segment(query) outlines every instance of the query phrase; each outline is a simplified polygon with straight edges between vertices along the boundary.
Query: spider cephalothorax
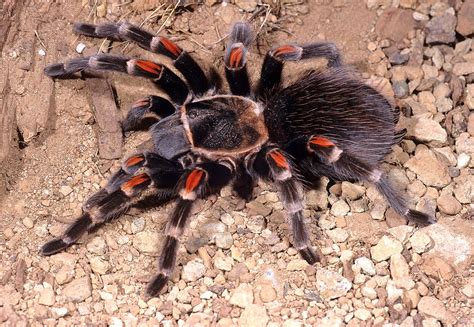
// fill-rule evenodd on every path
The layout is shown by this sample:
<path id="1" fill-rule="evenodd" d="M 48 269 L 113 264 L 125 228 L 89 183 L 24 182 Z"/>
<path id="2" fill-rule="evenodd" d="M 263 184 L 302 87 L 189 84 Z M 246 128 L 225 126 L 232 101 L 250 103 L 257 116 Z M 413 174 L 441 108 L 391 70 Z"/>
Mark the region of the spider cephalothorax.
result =
<path id="1" fill-rule="evenodd" d="M 146 116 L 153 114 L 161 119 L 149 128 L 154 145 L 151 150 L 135 154 L 124 161 L 120 170 L 111 176 L 107 185 L 89 198 L 83 206 L 84 213 L 60 237 L 45 244 L 40 251 L 46 256 L 63 250 L 78 240 L 81 235 L 110 220 L 118 217 L 144 198 L 176 199 L 176 206 L 167 224 L 163 251 L 159 261 L 158 272 L 147 288 L 148 296 L 156 296 L 168 281 L 175 265 L 179 239 L 183 233 L 195 200 L 216 192 L 231 182 L 238 195 L 246 199 L 251 197 L 255 179 L 261 178 L 273 183 L 287 212 L 289 224 L 293 233 L 293 245 L 308 263 L 313 264 L 320 259 L 312 247 L 303 223 L 303 186 L 312 187 L 322 175 L 335 180 L 365 180 L 374 183 L 397 213 L 419 224 L 428 224 L 435 221 L 425 214 L 408 208 L 403 197 L 395 191 L 379 166 L 385 155 L 403 138 L 405 131 L 395 129 L 398 113 L 382 95 L 356 78 L 342 65 L 338 51 L 333 44 L 321 42 L 307 45 L 285 45 L 270 50 L 265 57 L 259 81 L 255 88 L 251 87 L 246 68 L 246 52 L 252 38 L 249 24 L 235 23 L 224 58 L 226 75 L 231 94 L 224 94 L 217 86 L 214 79 L 209 78 L 191 56 L 167 38 L 153 35 L 128 23 L 99 25 L 80 24 L 75 25 L 76 32 L 93 37 L 106 37 L 133 41 L 143 48 L 172 59 L 174 67 L 185 77 L 186 83 L 170 69 L 158 63 L 109 55 L 99 55 L 76 59 L 46 67 L 45 73 L 52 77 L 65 77 L 84 70 L 106 70 L 117 71 L 150 79 L 167 94 L 168 98 L 151 95 L 136 102 L 123 122 L 124 131 L 135 130 L 141 126 Z M 306 72 L 292 84 L 284 86 L 280 80 L 285 61 L 296 61 L 320 57 L 327 59 L 327 68 Z"/>

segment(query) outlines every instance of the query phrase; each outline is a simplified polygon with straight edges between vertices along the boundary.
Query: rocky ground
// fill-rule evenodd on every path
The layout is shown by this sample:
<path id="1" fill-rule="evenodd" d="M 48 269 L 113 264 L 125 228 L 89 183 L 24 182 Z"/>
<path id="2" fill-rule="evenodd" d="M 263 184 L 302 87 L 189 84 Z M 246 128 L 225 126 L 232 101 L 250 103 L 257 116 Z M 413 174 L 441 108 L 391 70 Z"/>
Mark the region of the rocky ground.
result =
<path id="1" fill-rule="evenodd" d="M 231 3 L 208 0 L 202 5 L 158 5 L 146 0 L 79 3 L 6 0 L 0 6 L 0 32 L 7 36 L 0 44 L 0 162 L 0 252 L 0 324 L 8 326 L 46 325 L 179 326 L 209 325 L 226 326 L 432 326 L 474 326 L 473 208 L 474 190 L 474 0 L 368 0 L 357 5 L 352 0 L 280 1 L 235 0 Z M 409 225 L 390 208 L 370 184 L 344 182 L 306 193 L 306 219 L 314 241 L 327 259 L 313 267 L 302 261 L 292 246 L 281 203 L 269 185 L 259 184 L 250 203 L 243 203 L 226 188 L 219 194 L 199 203 L 182 247 L 173 281 L 159 298 L 145 299 L 142 291 L 154 272 L 163 228 L 173 204 L 154 210 L 132 209 L 127 215 L 84 238 L 67 251 L 47 258 L 38 255 L 39 246 L 59 233 L 80 214 L 83 201 L 105 183 L 107 176 L 119 166 L 118 158 L 132 152 L 146 140 L 146 133 L 134 133 L 123 143 L 117 122 L 134 100 L 151 91 L 150 85 L 117 75 L 108 80 L 62 80 L 54 83 L 41 74 L 45 64 L 110 47 L 109 42 L 74 36 L 71 31 L 71 21 L 115 21 L 125 18 L 155 31 L 167 32 L 207 66 L 214 65 L 222 71 L 222 54 L 226 32 L 233 21 L 252 18 L 258 32 L 258 46 L 252 47 L 249 62 L 255 79 L 262 55 L 274 43 L 328 39 L 337 43 L 347 63 L 360 69 L 362 78 L 382 92 L 401 110 L 400 126 L 409 129 L 406 139 L 387 156 L 385 167 L 393 181 L 408 194 L 412 207 L 435 215 L 439 223 L 420 229 Z M 113 43 L 110 52 L 136 56 L 147 56 L 129 44 Z M 290 75 L 301 66 L 291 65 L 286 73 Z"/>

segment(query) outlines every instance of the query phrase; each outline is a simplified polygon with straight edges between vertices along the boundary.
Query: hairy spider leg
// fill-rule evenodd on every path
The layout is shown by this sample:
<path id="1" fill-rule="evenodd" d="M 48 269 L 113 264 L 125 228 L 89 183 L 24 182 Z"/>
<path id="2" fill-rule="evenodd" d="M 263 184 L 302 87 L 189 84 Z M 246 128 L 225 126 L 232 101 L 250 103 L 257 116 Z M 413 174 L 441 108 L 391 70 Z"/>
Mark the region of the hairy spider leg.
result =
<path id="1" fill-rule="evenodd" d="M 424 226 L 436 222 L 433 218 L 426 214 L 418 211 L 409 209 L 405 200 L 396 190 L 383 171 L 379 168 L 363 162 L 337 146 L 337 142 L 330 139 L 324 136 L 311 136 L 307 139 L 306 144 L 293 145 L 288 151 L 298 159 L 303 173 L 314 174 L 320 176 L 327 176 L 336 180 L 341 180 L 356 179 L 360 181 L 367 181 L 373 183 L 381 194 L 384 196 L 392 208 L 399 214 L 409 220 L 419 225 Z M 309 160 L 303 158 L 308 156 L 311 160 L 312 156 L 317 158 L 316 162 Z M 307 176 L 310 178 L 314 176 Z"/>
<path id="2" fill-rule="evenodd" d="M 119 217 L 128 210 L 131 206 L 141 199 L 144 191 L 152 189 L 165 195 L 169 195 L 175 191 L 174 188 L 180 179 L 183 170 L 155 154 L 138 154 L 127 159 L 124 163 L 124 167 L 111 177 L 107 185 L 87 200 L 83 207 L 84 213 L 74 222 L 67 228 L 63 235 L 44 244 L 40 251 L 44 255 L 51 255 L 61 251 L 68 247 L 77 241 L 84 233 L 95 230 L 97 226 Z M 144 172 L 139 171 L 139 167 L 146 167 Z"/>
<path id="3" fill-rule="evenodd" d="M 168 95 L 172 101 L 178 105 L 182 105 L 189 95 L 189 91 L 187 85 L 178 76 L 165 66 L 154 62 L 145 60 L 128 58 L 104 54 L 72 59 L 64 63 L 53 64 L 46 67 L 44 71 L 47 76 L 63 78 L 71 76 L 72 74 L 86 70 L 91 71 L 115 71 L 131 75 L 143 77 L 150 79 Z"/>
<path id="4" fill-rule="evenodd" d="M 179 196 L 174 210 L 167 224 L 165 232 L 166 236 L 161 255 L 158 264 L 158 272 L 149 283 L 146 290 L 147 296 L 152 297 L 157 296 L 167 283 L 174 269 L 176 262 L 179 240 L 185 231 L 194 201 L 198 198 L 202 198 L 218 191 L 229 182 L 230 182 L 234 174 L 234 169 L 232 165 L 210 162 L 206 162 L 195 166 L 195 167 L 186 171 L 178 184 L 178 190 Z"/>
<path id="5" fill-rule="evenodd" d="M 115 39 L 133 41 L 141 47 L 151 52 L 163 55 L 173 60 L 173 64 L 183 75 L 186 79 L 193 93 L 198 96 L 203 94 L 213 87 L 210 83 L 204 72 L 191 55 L 166 37 L 154 35 L 139 27 L 126 22 L 120 23 L 108 23 L 100 25 L 96 25 L 84 23 L 77 23 L 73 26 L 76 33 L 92 37 L 107 37 Z"/>
<path id="6" fill-rule="evenodd" d="M 175 106 L 168 100 L 162 97 L 158 96 L 151 95 L 136 101 L 132 106 L 122 124 L 122 128 L 124 132 L 135 130 L 143 129 L 149 127 L 146 123 L 147 119 L 152 118 L 148 116 L 151 114 L 155 117 L 161 119 L 173 114 L 176 110 Z M 157 120 L 154 118 L 153 122 Z"/>
<path id="7" fill-rule="evenodd" d="M 261 71 L 260 80 L 258 84 L 257 91 L 257 95 L 264 95 L 269 92 L 275 87 L 280 85 L 281 83 L 282 72 L 285 61 L 297 61 L 314 58 L 320 58 L 322 57 L 328 59 L 328 67 L 338 67 L 342 65 L 341 57 L 335 44 L 326 42 L 318 42 L 306 45 L 283 45 L 268 51 L 264 59 Z"/>
<path id="8" fill-rule="evenodd" d="M 288 221 L 293 233 L 293 245 L 299 252 L 302 258 L 306 260 L 310 265 L 320 261 L 320 256 L 316 253 L 312 247 L 309 236 L 305 227 L 304 218 L 302 212 L 304 207 L 303 194 L 303 186 L 296 175 L 293 163 L 289 160 L 287 155 L 279 148 L 269 146 L 264 148 L 254 155 L 254 158 L 248 161 L 250 165 L 249 169 L 261 178 L 271 181 L 276 187 L 281 201 L 288 214 Z"/>
<path id="9" fill-rule="evenodd" d="M 249 77 L 247 72 L 246 63 L 247 48 L 250 44 L 252 40 L 252 36 L 251 29 L 248 23 L 242 22 L 238 22 L 233 26 L 227 46 L 224 58 L 226 76 L 231 92 L 236 95 L 246 96 L 250 95 L 251 91 Z"/>
<path id="10" fill-rule="evenodd" d="M 236 176 L 233 182 L 232 187 L 239 197 L 247 201 L 250 201 L 252 197 L 255 184 L 253 177 L 249 174 L 243 162 L 240 162 L 237 167 L 236 172 Z"/>

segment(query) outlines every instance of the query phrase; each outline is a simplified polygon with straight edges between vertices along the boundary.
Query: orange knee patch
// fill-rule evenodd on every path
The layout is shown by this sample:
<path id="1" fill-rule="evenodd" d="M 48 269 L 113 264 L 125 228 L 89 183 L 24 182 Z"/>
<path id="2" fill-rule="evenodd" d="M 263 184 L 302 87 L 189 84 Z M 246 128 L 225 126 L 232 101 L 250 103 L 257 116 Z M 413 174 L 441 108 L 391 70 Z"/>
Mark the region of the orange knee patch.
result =
<path id="1" fill-rule="evenodd" d="M 182 49 L 178 47 L 175 43 L 164 37 L 160 37 L 160 42 L 164 48 L 176 57 L 177 57 L 181 54 L 182 50 Z"/>
<path id="2" fill-rule="evenodd" d="M 143 161 L 144 159 L 145 158 L 141 155 L 137 155 L 137 156 L 130 157 L 126 162 L 125 165 L 126 167 L 130 167 L 135 165 Z"/>
<path id="3" fill-rule="evenodd" d="M 285 169 L 287 169 L 289 168 L 289 164 L 285 157 L 280 151 L 276 150 L 269 152 L 268 154 L 278 167 Z"/>
<path id="4" fill-rule="evenodd" d="M 141 60 L 137 60 L 136 62 L 136 66 L 145 71 L 154 74 L 159 75 L 162 69 L 162 66 L 159 65 L 150 61 Z"/>
<path id="5" fill-rule="evenodd" d="M 273 55 L 277 57 L 285 54 L 294 53 L 297 49 L 293 46 L 289 45 L 285 45 L 280 47 L 276 49 L 275 48 Z"/>
<path id="6" fill-rule="evenodd" d="M 317 136 L 310 139 L 309 143 L 319 146 L 324 147 L 332 147 L 336 145 L 333 142 L 326 138 L 318 136 Z"/>
<path id="7" fill-rule="evenodd" d="M 195 169 L 187 176 L 185 184 L 185 191 L 188 193 L 194 191 L 201 181 L 204 175 L 204 171 L 200 169 Z"/>
<path id="8" fill-rule="evenodd" d="M 123 191 L 129 191 L 135 187 L 144 183 L 148 182 L 150 179 L 148 175 L 144 173 L 135 176 L 128 181 L 123 184 L 121 188 L 122 188 Z"/>
<path id="9" fill-rule="evenodd" d="M 231 50 L 229 58 L 229 64 L 231 68 L 238 68 L 241 64 L 243 56 L 243 49 L 240 47 L 238 47 Z"/>

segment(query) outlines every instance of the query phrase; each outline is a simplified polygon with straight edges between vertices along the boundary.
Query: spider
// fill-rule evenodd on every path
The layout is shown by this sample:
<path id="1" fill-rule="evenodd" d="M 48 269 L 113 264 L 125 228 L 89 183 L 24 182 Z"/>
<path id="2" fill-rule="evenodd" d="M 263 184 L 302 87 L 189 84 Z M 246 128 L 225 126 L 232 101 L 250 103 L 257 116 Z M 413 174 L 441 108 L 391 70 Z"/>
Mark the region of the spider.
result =
<path id="1" fill-rule="evenodd" d="M 122 123 L 124 131 L 137 130 L 150 113 L 160 119 L 149 128 L 153 142 L 152 150 L 137 153 L 126 159 L 119 170 L 111 176 L 106 186 L 90 197 L 83 205 L 83 214 L 69 226 L 61 236 L 46 243 L 41 249 L 42 255 L 52 255 L 65 249 L 77 241 L 82 235 L 111 220 L 117 218 L 146 197 L 176 199 L 175 207 L 167 223 L 163 248 L 158 264 L 158 272 L 147 285 L 146 296 L 157 296 L 169 280 L 175 266 L 179 241 L 185 230 L 195 200 L 217 192 L 230 183 L 237 195 L 249 201 L 256 180 L 262 179 L 273 184 L 286 211 L 293 236 L 293 245 L 311 266 L 322 259 L 312 247 L 303 219 L 304 189 L 316 187 L 320 178 L 325 175 L 332 180 L 368 181 L 373 183 L 395 211 L 410 221 L 423 225 L 435 222 L 431 216 L 409 209 L 403 196 L 397 192 L 379 166 L 385 155 L 391 151 L 391 147 L 402 140 L 406 131 L 396 129 L 399 113 L 380 93 L 356 78 L 342 62 L 340 55 L 334 43 L 318 42 L 305 45 L 289 44 L 274 48 L 266 53 L 258 82 L 253 88 L 246 67 L 246 57 L 253 34 L 248 23 L 238 22 L 233 25 L 224 56 L 225 74 L 231 94 L 222 92 L 215 73 L 206 74 L 190 54 L 166 37 L 154 35 L 127 22 L 97 25 L 78 23 L 74 27 L 75 32 L 88 36 L 133 41 L 146 50 L 170 58 L 174 66 L 185 78 L 185 82 L 167 67 L 159 63 L 104 54 L 74 59 L 45 67 L 45 74 L 54 78 L 64 78 L 81 71 L 116 71 L 149 79 L 165 92 L 168 98 L 151 95 L 135 102 Z M 282 72 L 285 62 L 305 60 L 322 57 L 328 61 L 326 67 L 305 72 L 294 82 L 286 86 L 282 82 Z"/>

